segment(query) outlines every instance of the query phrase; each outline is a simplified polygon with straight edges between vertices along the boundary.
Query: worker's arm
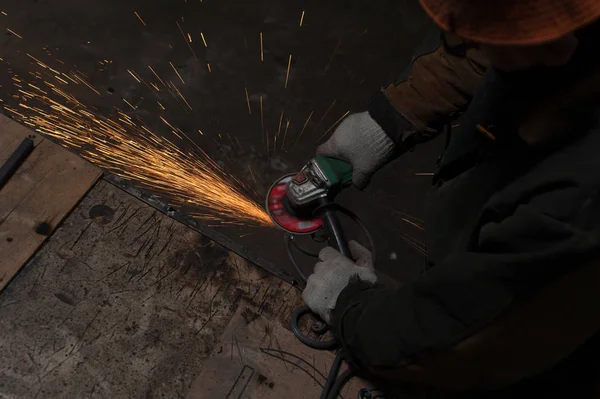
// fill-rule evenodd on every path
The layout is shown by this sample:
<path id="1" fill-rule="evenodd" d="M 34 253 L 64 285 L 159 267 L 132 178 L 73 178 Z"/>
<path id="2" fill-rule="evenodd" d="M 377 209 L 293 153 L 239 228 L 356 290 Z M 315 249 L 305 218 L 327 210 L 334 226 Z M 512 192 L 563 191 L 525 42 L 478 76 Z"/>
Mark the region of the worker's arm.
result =
<path id="1" fill-rule="evenodd" d="M 402 151 L 433 137 L 442 130 L 443 126 L 464 111 L 470 102 L 487 68 L 487 61 L 479 50 L 467 44 L 459 38 L 448 33 L 441 33 L 442 40 L 428 40 L 417 56 L 413 58 L 411 65 L 396 81 L 385 88 L 373 98 L 368 108 L 369 114 L 383 129 Z"/>
<path id="2" fill-rule="evenodd" d="M 404 368 L 371 371 L 393 380 L 417 382 L 448 389 L 499 388 L 544 371 L 567 356 L 600 330 L 600 317 L 597 310 L 600 297 L 598 286 L 600 279 L 600 257 L 587 264 L 550 283 L 525 302 L 512 307 L 485 328 L 450 348 L 423 358 Z"/>
<path id="3" fill-rule="evenodd" d="M 450 38 L 447 33 L 441 37 L 437 34 L 429 39 L 416 57 L 411 65 L 398 80 L 376 95 L 368 106 L 368 111 L 353 114 L 346 118 L 336 129 L 331 137 L 318 148 L 317 154 L 345 160 L 353 166 L 353 184 L 361 189 L 367 186 L 372 175 L 383 166 L 417 144 L 436 136 L 447 122 L 451 120 L 467 107 L 486 69 L 484 59 L 479 51 L 469 47 L 456 38 Z"/>
<path id="4" fill-rule="evenodd" d="M 527 203 L 518 206 L 509 217 L 482 225 L 472 250 L 454 254 L 430 270 L 416 281 L 396 289 L 385 288 L 355 281 L 343 290 L 332 313 L 334 330 L 341 341 L 347 356 L 358 367 L 381 376 L 401 381 L 411 381 L 451 389 L 485 389 L 508 385 L 543 371 L 567 356 L 600 328 L 600 317 L 593 309 L 600 299 L 600 292 L 596 287 L 600 278 L 598 198 L 585 197 L 576 189 L 558 189 L 552 193 L 539 194 Z M 560 208 L 561 216 L 547 210 L 552 204 L 563 203 L 564 197 L 574 197 L 573 210 Z M 565 220 L 563 215 L 574 215 L 576 221 Z"/>

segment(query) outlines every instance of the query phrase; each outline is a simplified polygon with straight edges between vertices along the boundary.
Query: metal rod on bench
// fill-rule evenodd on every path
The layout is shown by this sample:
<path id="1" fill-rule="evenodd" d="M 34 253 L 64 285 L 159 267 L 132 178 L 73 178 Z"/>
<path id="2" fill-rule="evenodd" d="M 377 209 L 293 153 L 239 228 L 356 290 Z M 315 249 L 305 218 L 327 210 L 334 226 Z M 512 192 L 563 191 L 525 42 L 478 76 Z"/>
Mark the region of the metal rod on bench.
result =
<path id="1" fill-rule="evenodd" d="M 34 141 L 30 138 L 25 138 L 14 152 L 10 156 L 4 164 L 0 168 L 0 189 L 5 185 L 7 181 L 11 178 L 24 161 L 33 150 L 34 148 Z"/>

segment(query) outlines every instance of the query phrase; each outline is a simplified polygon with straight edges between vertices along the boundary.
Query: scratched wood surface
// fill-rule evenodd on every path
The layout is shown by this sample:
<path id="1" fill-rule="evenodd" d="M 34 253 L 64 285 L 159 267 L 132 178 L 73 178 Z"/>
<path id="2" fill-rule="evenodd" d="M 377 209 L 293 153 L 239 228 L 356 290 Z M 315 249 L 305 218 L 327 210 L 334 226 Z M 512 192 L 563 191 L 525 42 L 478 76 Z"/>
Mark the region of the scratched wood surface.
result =
<path id="1" fill-rule="evenodd" d="M 335 357 L 331 352 L 314 350 L 300 343 L 295 336 L 278 322 L 270 320 L 266 317 L 253 315 L 246 309 L 240 308 L 233 317 L 211 355 L 200 367 L 200 372 L 187 395 L 186 399 L 210 399 L 214 398 L 235 399 L 299 399 L 320 397 L 326 379 Z M 354 377 L 345 385 L 340 393 L 342 398 L 356 398 L 362 388 L 374 388 L 366 382 Z M 345 371 L 345 365 L 341 372 Z"/>
<path id="2" fill-rule="evenodd" d="M 0 291 L 7 284 L 91 187 L 101 175 L 101 171 L 86 161 L 50 141 L 34 137 L 36 145 L 33 151 L 0 191 L 0 255 Z M 0 162 L 8 157 L 26 136 L 33 136 L 33 132 L 0 114 Z"/>
<path id="3" fill-rule="evenodd" d="M 246 261 L 104 181 L 100 181 L 88 194 L 0 296 L 0 397 L 49 397 L 88 398 L 184 397 L 198 374 L 202 363 L 214 350 L 234 314 L 242 307 L 251 314 L 286 323 L 291 310 L 300 302 L 296 289 L 250 265 Z"/>

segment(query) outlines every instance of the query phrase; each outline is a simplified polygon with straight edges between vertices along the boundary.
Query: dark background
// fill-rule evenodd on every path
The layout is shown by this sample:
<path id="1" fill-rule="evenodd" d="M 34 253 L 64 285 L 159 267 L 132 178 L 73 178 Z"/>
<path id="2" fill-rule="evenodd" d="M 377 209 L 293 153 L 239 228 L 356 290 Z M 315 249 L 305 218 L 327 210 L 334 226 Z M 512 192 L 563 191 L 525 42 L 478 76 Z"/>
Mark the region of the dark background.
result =
<path id="1" fill-rule="evenodd" d="M 262 204 L 268 188 L 279 176 L 297 171 L 312 156 L 324 133 L 347 111 L 362 111 L 371 96 L 408 66 L 414 50 L 433 27 L 415 0 L 335 1 L 283 1 L 197 0 L 141 1 L 137 0 L 79 1 L 10 0 L 2 2 L 0 49 L 0 98 L 14 106 L 18 101 L 10 96 L 16 92 L 11 75 L 25 76 L 30 71 L 39 69 L 26 54 L 31 54 L 56 69 L 66 70 L 68 65 L 86 74 L 101 94 L 96 94 L 81 85 L 70 85 L 68 91 L 106 116 L 118 107 L 132 117 L 138 116 L 154 131 L 170 134 L 159 115 L 185 132 L 222 166 L 256 191 L 256 200 Z M 440 144 L 438 140 L 405 155 L 382 171 L 366 191 L 346 190 L 339 200 L 360 216 L 375 237 L 378 254 L 377 268 L 401 280 L 412 278 L 425 266 L 425 257 L 400 238 L 402 234 L 424 242 L 424 232 L 401 219 L 406 215 L 423 219 L 423 202 L 431 177 L 414 175 L 433 171 Z M 293 272 L 284 252 L 282 234 L 274 229 L 246 227 L 210 227 L 187 216 L 194 209 L 177 209 L 175 216 L 237 252 L 285 278 L 293 278 Z M 132 70 L 145 80 L 155 81 L 148 64 L 164 79 L 175 83 L 192 107 L 192 111 L 165 92 L 156 93 L 134 79 L 127 70 Z M 272 136 L 277 129 L 281 111 L 290 122 L 284 148 L 267 151 L 260 120 L 260 96 L 263 100 L 264 129 Z M 126 182 L 109 176 L 112 181 L 163 210 L 168 206 L 168 196 L 136 189 L 136 181 Z M 293 57 L 288 87 L 284 88 L 289 54 Z M 175 22 L 193 38 L 188 47 Z M 261 63 L 259 33 L 263 31 L 264 59 Z M 248 114 L 244 87 L 249 91 L 252 114 Z M 176 66 L 186 84 L 181 83 L 168 62 Z M 299 134 L 311 111 L 312 116 L 300 139 Z M 133 12 L 138 12 L 147 26 L 142 25 Z M 208 47 L 201 42 L 200 31 L 204 34 Z M 128 107 L 121 98 L 127 99 L 136 109 Z M 305 13 L 302 28 L 299 23 L 303 9 Z M 7 32 L 7 28 L 19 34 L 21 39 Z M 166 112 L 158 106 L 157 100 L 166 107 Z M 307 271 L 312 262 L 306 259 Z M 335 105 L 324 115 L 335 99 Z"/>

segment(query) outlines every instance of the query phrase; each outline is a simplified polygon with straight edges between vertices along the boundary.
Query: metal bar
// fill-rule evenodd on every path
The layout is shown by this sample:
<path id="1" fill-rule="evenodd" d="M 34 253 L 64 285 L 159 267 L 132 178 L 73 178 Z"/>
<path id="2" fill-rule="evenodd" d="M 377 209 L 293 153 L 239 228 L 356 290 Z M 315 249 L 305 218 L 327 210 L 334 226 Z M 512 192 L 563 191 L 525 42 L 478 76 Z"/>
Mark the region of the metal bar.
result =
<path id="1" fill-rule="evenodd" d="M 0 168 L 0 189 L 5 185 L 7 181 L 11 178 L 31 152 L 33 151 L 34 147 L 34 141 L 30 138 L 25 138 L 14 152 L 10 156 L 4 164 Z"/>

